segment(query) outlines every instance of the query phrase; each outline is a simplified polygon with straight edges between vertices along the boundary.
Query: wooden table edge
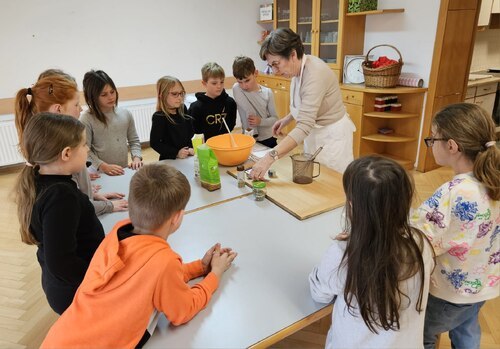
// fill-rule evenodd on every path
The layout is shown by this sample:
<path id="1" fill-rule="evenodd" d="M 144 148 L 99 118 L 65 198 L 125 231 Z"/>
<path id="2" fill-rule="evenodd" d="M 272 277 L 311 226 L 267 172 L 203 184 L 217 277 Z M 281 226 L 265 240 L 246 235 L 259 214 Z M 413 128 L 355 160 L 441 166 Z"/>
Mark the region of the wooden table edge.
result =
<path id="1" fill-rule="evenodd" d="M 285 338 L 313 323 L 331 314 L 333 310 L 333 304 L 329 304 L 323 308 L 292 324 L 256 343 L 250 346 L 249 349 L 260 349 L 267 348 L 272 345 Z"/>

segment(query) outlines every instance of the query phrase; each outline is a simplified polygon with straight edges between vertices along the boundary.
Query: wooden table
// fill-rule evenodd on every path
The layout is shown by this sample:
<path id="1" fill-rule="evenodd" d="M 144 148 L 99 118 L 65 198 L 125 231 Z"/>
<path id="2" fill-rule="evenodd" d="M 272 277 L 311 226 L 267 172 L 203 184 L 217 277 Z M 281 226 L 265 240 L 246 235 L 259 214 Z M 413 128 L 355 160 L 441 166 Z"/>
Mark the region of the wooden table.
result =
<path id="1" fill-rule="evenodd" d="M 202 257 L 208 248 L 217 242 L 234 249 L 239 254 L 231 269 L 224 274 L 218 289 L 209 304 L 186 325 L 172 327 L 162 314 L 157 328 L 145 348 L 265 348 L 331 313 L 333 306 L 316 303 L 312 300 L 309 289 L 308 276 L 314 265 L 318 263 L 331 242 L 331 237 L 342 230 L 340 224 L 342 207 L 302 221 L 298 220 L 268 200 L 257 203 L 245 188 L 240 193 L 235 180 L 228 175 L 222 174 L 225 168 L 221 168 L 221 177 L 229 179 L 229 183 L 222 182 L 222 189 L 227 188 L 223 195 L 206 191 L 190 180 L 193 192 L 192 201 L 204 204 L 185 216 L 179 230 L 169 238 L 169 243 L 187 262 Z M 105 191 L 115 190 L 125 191 L 132 171 L 127 171 L 127 176 L 108 178 L 104 175 L 99 182 Z M 107 232 L 120 217 L 115 213 L 100 217 Z M 188 161 L 176 160 L 170 163 L 185 173 L 191 173 Z"/>

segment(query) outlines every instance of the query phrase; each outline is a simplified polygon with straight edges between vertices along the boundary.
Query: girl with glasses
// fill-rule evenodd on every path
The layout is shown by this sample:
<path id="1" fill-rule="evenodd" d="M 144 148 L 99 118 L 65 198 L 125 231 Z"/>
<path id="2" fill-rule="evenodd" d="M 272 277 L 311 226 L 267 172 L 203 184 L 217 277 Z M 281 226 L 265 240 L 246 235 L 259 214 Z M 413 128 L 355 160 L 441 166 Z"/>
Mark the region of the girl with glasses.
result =
<path id="1" fill-rule="evenodd" d="M 150 134 L 150 145 L 155 151 L 159 153 L 159 160 L 180 158 L 181 159 L 194 155 L 191 139 L 194 135 L 192 119 L 187 113 L 187 109 L 184 103 L 185 90 L 182 84 L 177 78 L 169 76 L 164 76 L 157 81 L 157 104 L 156 111 L 152 117 L 152 126 Z"/>
<path id="2" fill-rule="evenodd" d="M 125 174 L 123 168 L 129 167 L 135 170 L 142 167 L 141 147 L 132 114 L 128 110 L 117 107 L 118 101 L 118 92 L 113 81 L 103 70 L 91 70 L 84 75 L 83 84 L 84 96 L 89 109 L 82 114 L 80 120 L 87 128 L 87 140 L 90 150 L 89 156 L 95 169 L 112 176 Z M 132 162 L 128 162 L 128 153 L 130 147 Z"/>
<path id="3" fill-rule="evenodd" d="M 431 277 L 431 285 L 425 320 L 424 339 L 425 348 L 434 348 L 439 334 L 448 332 L 454 348 L 479 348 L 481 332 L 478 320 L 478 313 L 485 301 L 497 297 L 500 293 L 500 152 L 495 143 L 495 126 L 491 117 L 485 110 L 474 104 L 462 103 L 447 106 L 435 115 L 432 124 L 432 135 L 425 143 L 431 147 L 435 160 L 439 165 L 451 167 L 456 172 L 452 180 L 444 184 L 412 214 L 411 221 L 412 225 L 422 230 L 432 242 L 437 258 L 437 265 Z"/>

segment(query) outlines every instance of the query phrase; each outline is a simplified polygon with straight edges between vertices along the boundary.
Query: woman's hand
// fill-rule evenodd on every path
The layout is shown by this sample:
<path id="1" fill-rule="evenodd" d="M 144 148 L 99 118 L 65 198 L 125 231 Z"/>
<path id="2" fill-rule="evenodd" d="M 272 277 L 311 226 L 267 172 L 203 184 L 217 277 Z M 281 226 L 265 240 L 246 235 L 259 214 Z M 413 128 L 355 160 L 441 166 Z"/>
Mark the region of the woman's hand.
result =
<path id="1" fill-rule="evenodd" d="M 290 114 L 285 117 L 281 119 L 280 119 L 274 124 L 272 128 L 273 134 L 275 137 L 279 136 L 283 136 L 285 135 L 282 131 L 284 127 L 285 127 L 291 122 L 293 117 L 292 116 L 291 114 Z"/>
<path id="2" fill-rule="evenodd" d="M 112 164 L 102 163 L 99 168 L 99 170 L 110 176 L 124 175 L 124 170 L 121 166 Z"/>
<path id="3" fill-rule="evenodd" d="M 190 154 L 190 149 L 189 147 L 185 147 L 183 148 L 182 148 L 178 151 L 177 158 L 182 159 L 187 158 Z"/>
<path id="4" fill-rule="evenodd" d="M 253 165 L 252 170 L 250 173 L 251 178 L 254 180 L 263 180 L 265 175 L 274 161 L 274 160 L 271 156 L 266 154 L 265 156 L 261 158 L 258 162 Z"/>
<path id="5" fill-rule="evenodd" d="M 132 162 L 129 164 L 129 168 L 134 169 L 132 170 L 137 170 L 143 166 L 143 162 L 138 156 L 134 157 Z"/>

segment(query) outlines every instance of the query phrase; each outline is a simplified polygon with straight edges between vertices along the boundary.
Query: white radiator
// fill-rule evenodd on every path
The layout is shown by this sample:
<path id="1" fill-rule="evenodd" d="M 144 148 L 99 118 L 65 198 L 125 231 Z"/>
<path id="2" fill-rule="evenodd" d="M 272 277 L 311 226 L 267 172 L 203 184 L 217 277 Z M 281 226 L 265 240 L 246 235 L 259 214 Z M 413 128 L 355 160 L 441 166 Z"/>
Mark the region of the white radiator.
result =
<path id="1" fill-rule="evenodd" d="M 154 99 L 153 101 L 139 104 L 127 101 L 119 104 L 120 107 L 128 110 L 132 113 L 134 120 L 136 129 L 141 143 L 149 142 L 150 133 L 152 122 L 152 116 L 156 109 L 156 102 Z"/>
<path id="2" fill-rule="evenodd" d="M 18 148 L 18 139 L 14 121 L 12 117 L 12 120 L 0 121 L 0 166 L 10 165 L 24 162 L 23 158 L 20 154 Z"/>

